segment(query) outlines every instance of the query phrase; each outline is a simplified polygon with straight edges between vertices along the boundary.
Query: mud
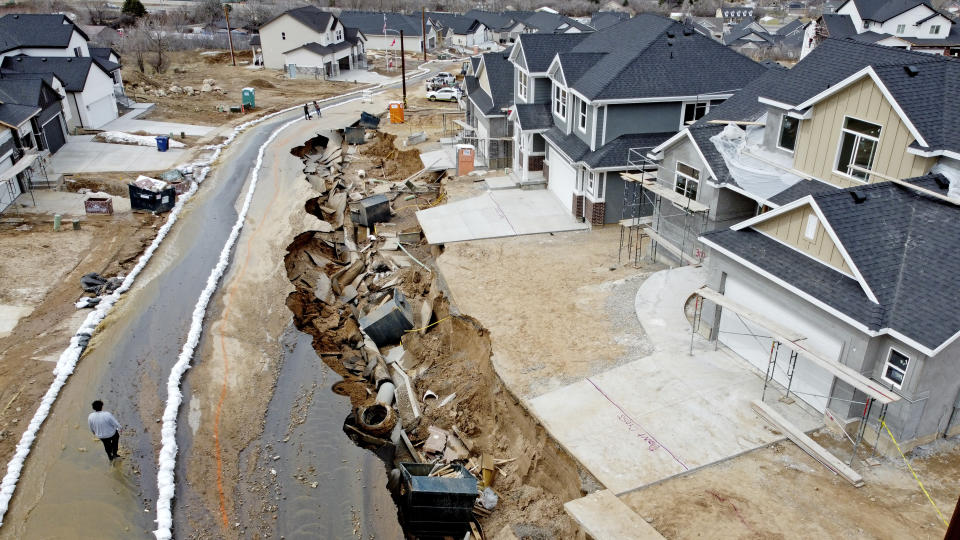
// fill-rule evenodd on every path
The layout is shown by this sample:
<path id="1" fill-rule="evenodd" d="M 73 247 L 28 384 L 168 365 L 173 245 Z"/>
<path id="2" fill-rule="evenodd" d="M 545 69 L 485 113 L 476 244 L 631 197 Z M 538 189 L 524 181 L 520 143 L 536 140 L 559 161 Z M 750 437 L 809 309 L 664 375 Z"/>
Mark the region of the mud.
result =
<path id="1" fill-rule="evenodd" d="M 364 145 L 361 150 L 362 154 L 372 159 L 376 169 L 367 172 L 370 175 L 388 180 L 402 180 L 423 169 L 423 164 L 418 150 L 401 150 L 396 147 L 396 135 L 381 132 L 376 135 L 376 138 Z"/>

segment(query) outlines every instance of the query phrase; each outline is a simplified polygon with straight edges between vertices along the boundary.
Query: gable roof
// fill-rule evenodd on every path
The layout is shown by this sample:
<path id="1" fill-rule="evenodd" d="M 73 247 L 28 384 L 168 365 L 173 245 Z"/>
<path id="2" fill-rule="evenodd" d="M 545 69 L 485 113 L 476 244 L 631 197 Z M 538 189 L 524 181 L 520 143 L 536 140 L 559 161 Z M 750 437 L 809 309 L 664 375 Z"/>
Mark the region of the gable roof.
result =
<path id="1" fill-rule="evenodd" d="M 486 74 L 492 94 L 488 94 L 480 85 L 477 77 L 471 76 L 465 78 L 465 85 L 468 97 L 484 115 L 503 115 L 502 109 L 510 107 L 513 103 L 513 66 L 507 59 L 509 55 L 509 48 L 507 50 L 480 55 L 482 68 Z"/>
<path id="2" fill-rule="evenodd" d="M 951 304 L 960 292 L 960 259 L 954 255 L 960 247 L 960 210 L 957 206 L 892 182 L 882 182 L 813 195 L 801 200 L 815 206 L 876 296 L 876 305 L 857 289 L 855 280 L 749 228 L 723 230 L 705 234 L 703 238 L 721 251 L 732 254 L 770 276 L 781 281 L 799 294 L 874 334 L 890 334 L 929 355 L 935 354 L 960 335 L 960 312 Z M 946 179 L 939 174 L 907 180 L 945 192 Z M 860 202 L 850 194 L 858 193 Z"/>
<path id="3" fill-rule="evenodd" d="M 78 92 L 84 89 L 91 67 L 95 66 L 109 76 L 109 71 L 102 67 L 90 57 L 39 57 L 15 56 L 13 57 L 5 57 L 0 65 L 0 71 L 27 74 L 43 74 L 52 73 L 63 82 L 65 91 Z"/>
<path id="4" fill-rule="evenodd" d="M 429 20 L 444 28 L 451 30 L 455 34 L 462 35 L 474 32 L 483 24 L 474 18 L 464 16 L 459 14 L 449 13 L 427 12 L 427 16 Z"/>
<path id="5" fill-rule="evenodd" d="M 806 25 L 799 20 L 800 19 L 796 19 L 776 30 L 777 35 L 785 36 L 790 34 L 795 31 L 802 30 Z"/>
<path id="6" fill-rule="evenodd" d="M 366 35 L 383 35 L 384 20 L 386 20 L 386 26 L 388 30 L 402 31 L 405 36 L 423 36 L 423 31 L 421 17 L 391 12 L 379 12 L 351 11 L 343 10 L 340 15 L 340 21 L 346 26 L 356 28 Z M 426 24 L 428 32 L 432 27 L 432 23 L 428 20 Z M 396 35 L 389 32 L 388 35 Z"/>
<path id="7" fill-rule="evenodd" d="M 574 81 L 567 73 L 567 85 L 589 100 L 612 100 L 651 97 L 686 96 L 716 93 L 731 93 L 766 71 L 763 66 L 682 24 L 667 18 L 648 14 L 643 14 L 610 27 L 604 31 L 587 34 L 581 41 L 570 49 L 569 53 L 598 53 L 603 54 Z"/>
<path id="8" fill-rule="evenodd" d="M 479 21 L 494 31 L 502 31 L 510 29 L 515 25 L 517 21 L 511 17 L 502 14 L 473 9 L 464 14 L 465 17 L 472 18 Z"/>
<path id="9" fill-rule="evenodd" d="M 923 5 L 929 7 L 931 10 L 936 11 L 927 0 L 848 0 L 853 2 L 856 8 L 858 13 L 862 19 L 879 22 L 884 22 L 892 18 L 918 6 Z"/>
<path id="10" fill-rule="evenodd" d="M 520 45 L 517 49 L 522 56 L 529 72 L 534 73 L 542 73 L 547 71 L 553 60 L 556 53 L 569 51 L 589 35 L 585 33 L 559 34 L 531 33 L 529 34 L 522 34 L 517 38 Z"/>
<path id="11" fill-rule="evenodd" d="M 601 11 L 592 14 L 591 17 L 590 26 L 597 30 L 601 30 L 614 25 L 622 21 L 630 18 L 630 14 L 625 12 Z"/>
<path id="12" fill-rule="evenodd" d="M 539 32 L 564 32 L 571 27 L 583 32 L 591 32 L 595 29 L 571 18 L 561 15 L 544 11 L 540 11 L 531 14 L 527 17 L 519 19 L 526 26 L 535 29 Z"/>
<path id="13" fill-rule="evenodd" d="M 524 104 L 518 103 L 513 106 L 513 111 L 511 115 L 511 119 L 516 118 L 519 124 L 520 129 L 524 131 L 535 130 L 543 130 L 548 129 L 553 126 L 553 119 L 549 103 L 536 103 Z"/>
<path id="14" fill-rule="evenodd" d="M 0 53 L 22 47 L 41 48 L 63 48 L 68 46 L 74 30 L 86 40 L 90 38 L 65 15 L 55 14 L 8 14 L 0 18 Z"/>
<path id="15" fill-rule="evenodd" d="M 329 12 L 321 10 L 315 6 L 310 5 L 302 7 L 288 10 L 280 14 L 261 25 L 262 29 L 286 14 L 308 27 L 317 32 L 325 32 L 330 24 L 331 20 L 335 18 L 333 14 Z"/>
<path id="16" fill-rule="evenodd" d="M 284 52 L 281 54 L 287 54 L 297 50 L 304 49 L 316 55 L 323 56 L 331 54 L 351 48 L 352 44 L 348 41 L 344 41 L 327 45 L 322 45 L 316 42 L 310 42 L 290 50 Z"/>
<path id="17" fill-rule="evenodd" d="M 821 20 L 826 30 L 828 36 L 836 39 L 857 35 L 857 30 L 850 16 L 842 14 L 830 13 L 821 14 Z"/>

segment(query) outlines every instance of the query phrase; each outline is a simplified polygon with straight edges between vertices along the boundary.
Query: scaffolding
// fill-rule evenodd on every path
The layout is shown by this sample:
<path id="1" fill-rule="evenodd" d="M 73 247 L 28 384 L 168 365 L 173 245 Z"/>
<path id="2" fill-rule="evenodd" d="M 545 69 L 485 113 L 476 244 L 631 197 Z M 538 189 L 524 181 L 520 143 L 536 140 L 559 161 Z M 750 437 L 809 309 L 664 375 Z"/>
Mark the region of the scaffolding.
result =
<path id="1" fill-rule="evenodd" d="M 661 246 L 675 257 L 681 266 L 687 264 L 698 265 L 705 259 L 705 252 L 699 245 L 697 239 L 706 229 L 709 207 L 658 183 L 657 178 L 659 171 L 664 170 L 660 163 L 647 156 L 652 147 L 628 149 L 628 164 L 633 172 L 621 174 L 624 184 L 618 262 L 631 261 L 636 267 L 640 263 L 643 239 L 649 239 L 648 257 L 656 261 L 658 250 Z"/>
<path id="2" fill-rule="evenodd" d="M 13 166 L 6 170 L 0 172 L 0 214 L 6 211 L 22 193 L 29 193 L 35 207 L 36 202 L 33 192 L 36 189 L 51 187 L 46 171 L 45 161 L 42 155 L 35 151 L 31 151 L 22 155 Z"/>
<path id="3" fill-rule="evenodd" d="M 836 422 L 852 445 L 852 452 L 846 465 L 851 466 L 863 441 L 872 414 L 877 407 L 875 431 L 877 438 L 873 446 L 873 455 L 877 450 L 880 435 L 889 405 L 901 399 L 899 395 L 875 381 L 839 362 L 825 357 L 805 346 L 807 337 L 783 327 L 771 320 L 731 300 L 721 293 L 704 286 L 694 292 L 695 297 L 693 321 L 691 332 L 690 352 L 692 356 L 695 335 L 699 332 L 705 300 L 715 304 L 714 321 L 719 321 L 723 308 L 739 317 L 747 319 L 766 330 L 768 336 L 753 336 L 759 339 L 770 339 L 770 347 L 761 396 L 761 402 L 765 401 L 768 388 L 772 386 L 778 368 L 786 375 L 785 395 L 779 400 L 792 404 L 791 391 L 795 394 L 803 394 L 792 388 L 798 360 L 800 355 L 831 375 L 847 384 L 864 397 L 860 400 L 853 399 L 845 400 L 837 396 L 804 394 L 811 398 L 824 398 L 828 400 L 836 400 L 864 406 L 855 436 L 851 436 L 826 408 L 826 416 Z M 778 365 L 781 348 L 789 352 L 786 366 Z M 716 323 L 712 338 L 716 348 L 719 341 L 719 325 Z"/>

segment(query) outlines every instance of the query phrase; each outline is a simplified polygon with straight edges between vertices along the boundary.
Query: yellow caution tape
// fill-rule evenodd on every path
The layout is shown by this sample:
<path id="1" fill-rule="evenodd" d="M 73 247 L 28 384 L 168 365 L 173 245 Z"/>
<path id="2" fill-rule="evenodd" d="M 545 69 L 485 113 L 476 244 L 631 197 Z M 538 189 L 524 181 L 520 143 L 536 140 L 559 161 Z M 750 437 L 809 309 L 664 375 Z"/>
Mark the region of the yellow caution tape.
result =
<path id="1" fill-rule="evenodd" d="M 899 445 L 889 428 L 883 420 L 881 420 L 881 425 L 883 426 L 890 437 L 902 458 L 922 491 L 935 510 L 938 516 L 945 526 L 949 526 L 947 521 L 927 491 L 916 473 L 903 453 Z"/>
<path id="2" fill-rule="evenodd" d="M 423 330 L 425 330 L 446 320 L 450 318 L 450 316 L 447 316 L 435 322 L 421 328 L 413 329 L 404 331 L 407 333 L 417 332 Z"/>

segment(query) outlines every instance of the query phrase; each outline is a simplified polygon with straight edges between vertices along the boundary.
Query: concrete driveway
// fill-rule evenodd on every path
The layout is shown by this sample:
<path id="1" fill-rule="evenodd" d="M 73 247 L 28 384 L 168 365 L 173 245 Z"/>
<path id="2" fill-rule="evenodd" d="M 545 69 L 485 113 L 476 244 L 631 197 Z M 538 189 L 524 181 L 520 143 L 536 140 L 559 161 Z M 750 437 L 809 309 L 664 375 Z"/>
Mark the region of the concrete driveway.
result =
<path id="1" fill-rule="evenodd" d="M 434 244 L 552 232 L 589 229 L 589 225 L 576 220 L 551 191 L 545 190 L 504 189 L 488 191 L 481 195 L 416 212 L 417 218 L 429 243 Z"/>
<path id="2" fill-rule="evenodd" d="M 160 152 L 154 147 L 93 142 L 93 135 L 73 136 L 68 135 L 66 144 L 59 149 L 49 160 L 50 172 L 62 174 L 89 172 L 109 172 L 126 171 L 130 172 L 163 170 L 172 168 L 184 160 L 187 149 L 171 149 L 165 152 Z"/>
<path id="3" fill-rule="evenodd" d="M 140 131 L 155 135 L 163 135 L 184 133 L 193 136 L 203 136 L 212 132 L 218 127 L 212 126 L 144 120 L 137 118 L 149 111 L 153 105 L 149 103 L 138 103 L 132 110 L 99 128 L 105 131 L 119 131 L 129 133 L 134 133 Z"/>
<path id="4" fill-rule="evenodd" d="M 534 398 L 529 405 L 551 434 L 609 489 L 618 495 L 670 477 L 726 459 L 784 438 L 751 411 L 750 402 L 761 397 L 764 377 L 749 364 L 697 335 L 692 356 L 689 352 L 691 329 L 682 309 L 687 298 L 705 282 L 705 270 L 690 266 L 654 273 L 641 285 L 636 298 L 636 313 L 655 350 L 653 354 Z M 779 389 L 767 389 L 766 402 L 805 432 L 821 426 L 823 417 L 798 401 L 790 405 L 779 402 Z"/>

